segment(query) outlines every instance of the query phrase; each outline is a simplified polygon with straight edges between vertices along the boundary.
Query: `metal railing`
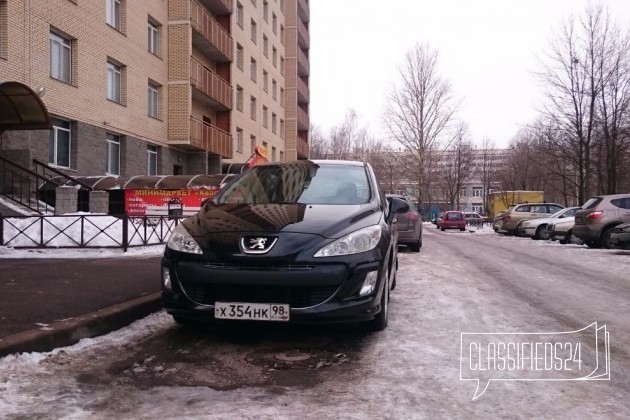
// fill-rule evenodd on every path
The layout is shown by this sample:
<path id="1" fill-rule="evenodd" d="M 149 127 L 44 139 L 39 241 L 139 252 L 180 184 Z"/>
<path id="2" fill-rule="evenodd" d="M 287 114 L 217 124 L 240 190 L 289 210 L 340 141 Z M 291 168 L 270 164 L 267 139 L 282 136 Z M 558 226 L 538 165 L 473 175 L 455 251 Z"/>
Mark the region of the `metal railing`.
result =
<path id="1" fill-rule="evenodd" d="M 0 156 L 0 194 L 10 200 L 30 209 L 35 212 L 40 214 L 47 213 L 54 211 L 54 206 L 41 200 L 38 194 L 38 187 L 51 180 L 5 158 Z"/>
<path id="2" fill-rule="evenodd" d="M 36 216 L 0 217 L 0 245 L 19 249 L 39 248 L 119 248 L 126 252 L 129 248 L 133 247 L 164 244 L 181 219 L 167 216 L 144 216 L 140 217 L 100 215 L 78 215 L 64 216 L 42 215 Z"/>

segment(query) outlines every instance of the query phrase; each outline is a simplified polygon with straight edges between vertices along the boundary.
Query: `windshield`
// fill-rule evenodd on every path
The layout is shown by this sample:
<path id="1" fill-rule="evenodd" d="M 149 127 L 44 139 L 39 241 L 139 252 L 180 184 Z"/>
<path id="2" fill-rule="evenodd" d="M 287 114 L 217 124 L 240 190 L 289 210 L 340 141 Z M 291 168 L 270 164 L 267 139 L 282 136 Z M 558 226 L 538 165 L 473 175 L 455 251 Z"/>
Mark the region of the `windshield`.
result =
<path id="1" fill-rule="evenodd" d="M 219 204 L 362 204 L 369 202 L 370 197 L 370 190 L 366 172 L 363 166 L 331 164 L 316 164 L 310 161 L 259 165 L 244 174 L 220 194 L 217 199 Z"/>

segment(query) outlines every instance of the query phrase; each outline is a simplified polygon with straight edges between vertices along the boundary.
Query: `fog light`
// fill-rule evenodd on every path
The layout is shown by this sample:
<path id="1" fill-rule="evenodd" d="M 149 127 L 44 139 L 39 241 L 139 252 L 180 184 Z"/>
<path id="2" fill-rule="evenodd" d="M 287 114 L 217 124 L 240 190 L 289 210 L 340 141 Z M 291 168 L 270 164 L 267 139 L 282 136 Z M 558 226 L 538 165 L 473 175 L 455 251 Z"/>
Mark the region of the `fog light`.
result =
<path id="1" fill-rule="evenodd" d="M 166 267 L 162 267 L 162 277 L 163 287 L 168 290 L 172 290 L 171 279 L 170 272 L 168 268 Z"/>
<path id="2" fill-rule="evenodd" d="M 364 296 L 372 293 L 376 286 L 378 274 L 378 271 L 372 271 L 367 273 L 366 277 L 360 290 L 359 296 Z"/>

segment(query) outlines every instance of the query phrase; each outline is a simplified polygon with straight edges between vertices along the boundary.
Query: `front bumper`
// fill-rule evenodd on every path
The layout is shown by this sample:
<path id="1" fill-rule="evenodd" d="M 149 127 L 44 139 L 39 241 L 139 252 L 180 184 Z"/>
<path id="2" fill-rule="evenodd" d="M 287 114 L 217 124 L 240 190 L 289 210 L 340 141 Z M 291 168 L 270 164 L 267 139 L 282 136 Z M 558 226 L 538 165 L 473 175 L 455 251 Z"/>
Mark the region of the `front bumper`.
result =
<path id="1" fill-rule="evenodd" d="M 518 230 L 519 237 L 520 236 L 534 237 L 535 236 L 536 228 L 538 227 L 528 227 L 530 226 L 525 227 L 521 226 Z"/>
<path id="2" fill-rule="evenodd" d="M 290 308 L 290 321 L 297 323 L 325 323 L 367 321 L 373 319 L 381 310 L 381 299 L 384 266 L 379 262 L 362 263 L 352 266 L 340 263 L 282 266 L 238 267 L 204 263 L 200 261 L 172 261 L 163 257 L 162 267 L 168 270 L 171 281 L 171 289 L 162 287 L 162 305 L 168 313 L 173 316 L 192 320 L 213 320 L 215 302 L 265 303 L 289 304 Z M 378 271 L 378 280 L 376 288 L 370 295 L 359 297 L 358 293 L 367 274 L 372 271 Z"/>
<path id="3" fill-rule="evenodd" d="M 613 232 L 610 237 L 610 242 L 618 246 L 629 246 L 630 244 L 630 233 L 626 232 Z"/>

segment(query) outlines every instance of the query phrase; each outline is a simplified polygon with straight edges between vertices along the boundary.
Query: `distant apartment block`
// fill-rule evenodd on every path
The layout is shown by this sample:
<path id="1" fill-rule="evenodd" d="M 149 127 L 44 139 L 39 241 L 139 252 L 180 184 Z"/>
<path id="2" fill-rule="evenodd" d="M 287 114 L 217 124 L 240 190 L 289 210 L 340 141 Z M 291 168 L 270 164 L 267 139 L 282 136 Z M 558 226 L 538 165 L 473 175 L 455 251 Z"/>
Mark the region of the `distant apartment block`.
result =
<path id="1" fill-rule="evenodd" d="M 26 163 L 34 158 L 73 175 L 101 175 L 124 176 L 139 175 L 217 173 L 224 162 L 245 162 L 256 145 L 267 146 L 270 161 L 308 158 L 309 5 L 307 0 L 171 0 L 149 1 L 123 0 L 56 0 L 23 2 L 0 0 L 0 81 L 17 81 L 43 93 L 42 99 L 53 118 L 53 129 L 49 131 L 8 131 L 2 134 L 0 153 Z"/>

